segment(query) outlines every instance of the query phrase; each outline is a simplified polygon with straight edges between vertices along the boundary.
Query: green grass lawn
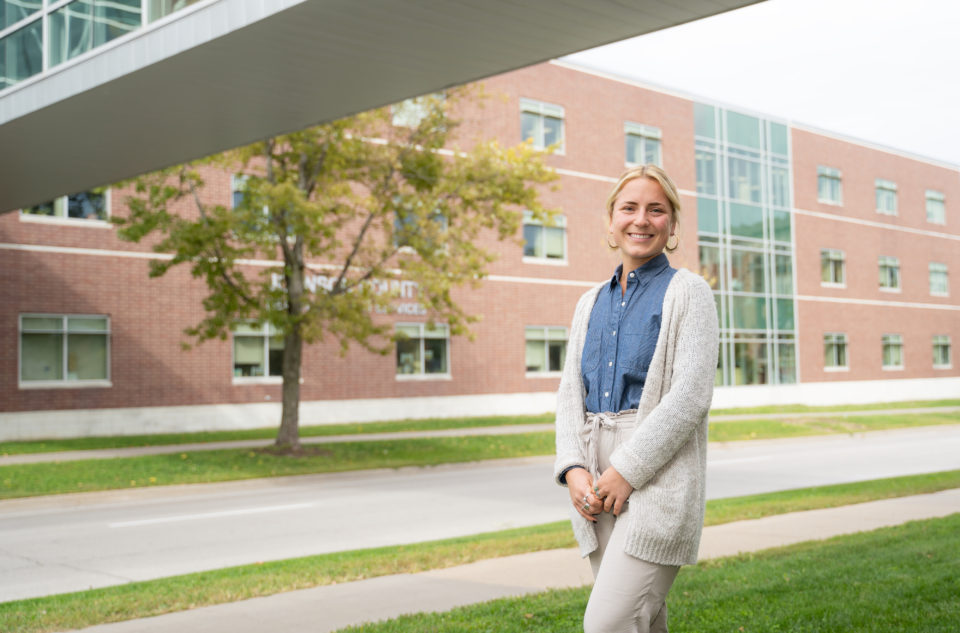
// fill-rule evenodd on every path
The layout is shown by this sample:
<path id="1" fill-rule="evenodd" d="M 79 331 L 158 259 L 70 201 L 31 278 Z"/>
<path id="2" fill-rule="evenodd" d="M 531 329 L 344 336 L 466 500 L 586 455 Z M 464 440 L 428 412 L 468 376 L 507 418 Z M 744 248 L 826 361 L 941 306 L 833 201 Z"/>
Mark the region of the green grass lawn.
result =
<path id="1" fill-rule="evenodd" d="M 33 496 L 164 485 L 219 482 L 245 479 L 339 472 L 365 469 L 422 466 L 503 458 L 551 455 L 555 451 L 553 431 L 522 434 L 362 441 L 305 445 L 304 455 L 288 456 L 274 454 L 266 441 L 260 449 L 196 450 L 171 454 L 41 463 L 0 465 L 0 499 Z M 716 442 L 860 432 L 917 426 L 960 424 L 960 412 L 959 413 L 890 414 L 841 418 L 794 418 L 711 423 L 710 440 Z"/>
<path id="2" fill-rule="evenodd" d="M 295 457 L 273 454 L 270 450 L 230 449 L 118 458 L 0 466 L 0 498 L 7 498 L 162 485 L 217 482 L 258 478 L 337 472 L 378 468 L 397 468 L 549 454 L 555 450 L 552 431 L 502 436 L 453 437 L 325 444 L 307 447 L 303 455 Z"/>
<path id="3" fill-rule="evenodd" d="M 0 442 L 0 455 L 12 455 L 63 451 L 168 445 L 243 440 L 264 439 L 266 444 L 276 437 L 277 428 L 262 428 L 246 430 L 87 438 Z M 786 422 L 780 427 L 770 424 L 760 430 L 775 437 L 804 434 L 858 430 L 856 423 L 841 415 L 834 419 L 823 420 L 811 427 L 812 433 L 801 433 L 801 418 L 791 418 L 787 415 L 792 413 L 891 410 L 910 408 L 960 406 L 960 400 L 941 400 L 824 407 L 796 405 L 733 409 L 716 409 L 711 411 L 712 416 L 779 413 L 785 415 Z M 530 416 L 493 416 L 462 418 L 447 418 L 342 424 L 301 427 L 301 437 L 312 438 L 339 435 L 486 427 L 554 422 L 553 413 Z M 727 422 L 721 430 L 718 425 L 711 425 L 711 432 L 719 433 L 718 439 L 725 439 L 741 422 Z M 736 439 L 748 439 L 750 430 Z M 760 423 L 752 420 L 748 426 Z M 958 423 L 960 419 L 954 418 L 952 423 Z"/>
<path id="4" fill-rule="evenodd" d="M 956 536 L 960 528 L 960 513 L 947 517 L 757 553 L 709 561 L 682 570 L 668 598 L 671 633 L 774 633 L 956 633 L 960 619 L 960 548 Z M 441 613 L 406 616 L 385 622 L 343 630 L 370 633 L 511 633 L 521 631 L 549 631 L 553 633 L 579 633 L 590 588 L 546 592 L 528 597 L 497 600 Z"/>
<path id="5" fill-rule="evenodd" d="M 410 573 L 464 564 L 484 559 L 575 545 L 568 521 L 424 543 L 336 553 L 254 564 L 73 593 L 0 604 L 0 631 L 7 633 L 39 633 L 86 627 L 103 623 L 138 618 L 311 587 L 397 573 Z M 705 524 L 711 525 L 787 512 L 845 505 L 889 497 L 919 494 L 960 487 L 959 470 L 947 472 L 820 487 L 709 501 Z"/>

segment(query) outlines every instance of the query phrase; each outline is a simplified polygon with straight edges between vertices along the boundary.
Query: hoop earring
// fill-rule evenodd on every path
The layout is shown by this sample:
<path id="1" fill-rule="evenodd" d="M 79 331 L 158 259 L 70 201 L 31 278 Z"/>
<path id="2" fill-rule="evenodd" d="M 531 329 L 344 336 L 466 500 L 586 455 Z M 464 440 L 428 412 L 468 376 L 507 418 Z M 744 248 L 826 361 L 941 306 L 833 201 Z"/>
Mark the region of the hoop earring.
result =
<path id="1" fill-rule="evenodd" d="M 675 233 L 674 235 L 669 236 L 675 238 L 676 240 L 673 246 L 669 246 L 669 239 L 668 237 L 668 241 L 666 245 L 666 250 L 671 251 L 676 250 L 676 249 L 679 245 L 679 238 L 678 238 Z"/>
<path id="2" fill-rule="evenodd" d="M 606 239 L 606 243 L 609 249 L 616 250 L 618 247 L 618 245 L 614 243 L 615 244 L 610 244 L 609 233 Z"/>

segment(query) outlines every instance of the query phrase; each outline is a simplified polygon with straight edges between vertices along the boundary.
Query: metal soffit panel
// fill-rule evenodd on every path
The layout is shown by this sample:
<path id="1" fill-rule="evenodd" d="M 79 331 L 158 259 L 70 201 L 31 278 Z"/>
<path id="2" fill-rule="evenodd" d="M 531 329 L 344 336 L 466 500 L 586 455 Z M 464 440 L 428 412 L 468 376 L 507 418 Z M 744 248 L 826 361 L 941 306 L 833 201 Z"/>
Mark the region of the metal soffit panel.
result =
<path id="1" fill-rule="evenodd" d="M 0 97 L 0 211 L 7 211 L 126 178 L 281 133 L 607 43 L 752 4 L 755 0 L 443 0 L 216 0 L 170 20 L 147 27 L 44 77 L 13 87 Z"/>

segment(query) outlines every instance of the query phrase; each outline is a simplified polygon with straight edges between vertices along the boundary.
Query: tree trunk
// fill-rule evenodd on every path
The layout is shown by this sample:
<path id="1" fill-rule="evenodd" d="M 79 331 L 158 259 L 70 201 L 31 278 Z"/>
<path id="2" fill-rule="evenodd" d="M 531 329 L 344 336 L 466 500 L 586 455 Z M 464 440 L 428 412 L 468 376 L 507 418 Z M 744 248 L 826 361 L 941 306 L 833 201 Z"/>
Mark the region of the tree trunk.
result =
<path id="1" fill-rule="evenodd" d="M 302 243 L 298 240 L 291 253 L 292 257 L 287 257 L 285 282 L 287 287 L 288 311 L 293 318 L 291 326 L 284 337 L 282 403 L 282 413 L 280 426 L 276 441 L 276 446 L 293 451 L 300 450 L 299 421 L 300 387 L 302 352 L 303 342 L 299 317 L 302 313 L 302 300 L 304 289 L 304 269 L 302 257 Z"/>

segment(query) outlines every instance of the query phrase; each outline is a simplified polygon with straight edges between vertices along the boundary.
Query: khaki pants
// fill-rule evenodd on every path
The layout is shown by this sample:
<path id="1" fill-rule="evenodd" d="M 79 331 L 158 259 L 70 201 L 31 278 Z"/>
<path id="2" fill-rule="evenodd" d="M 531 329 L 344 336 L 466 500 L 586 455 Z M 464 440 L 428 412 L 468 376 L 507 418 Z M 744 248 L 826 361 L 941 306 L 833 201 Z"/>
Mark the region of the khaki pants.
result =
<path id="1" fill-rule="evenodd" d="M 600 547 L 589 555 L 595 581 L 584 617 L 584 633 L 667 633 L 667 612 L 665 598 L 679 570 L 677 566 L 660 565 L 635 558 L 625 553 L 624 548 L 629 521 L 630 504 L 625 504 L 618 518 L 607 512 L 599 514 L 596 530 Z M 635 425 L 632 419 L 618 420 L 614 426 L 601 426 L 595 444 L 597 450 L 598 464 L 601 473 L 610 466 L 609 457 L 617 446 L 630 436 Z"/>

